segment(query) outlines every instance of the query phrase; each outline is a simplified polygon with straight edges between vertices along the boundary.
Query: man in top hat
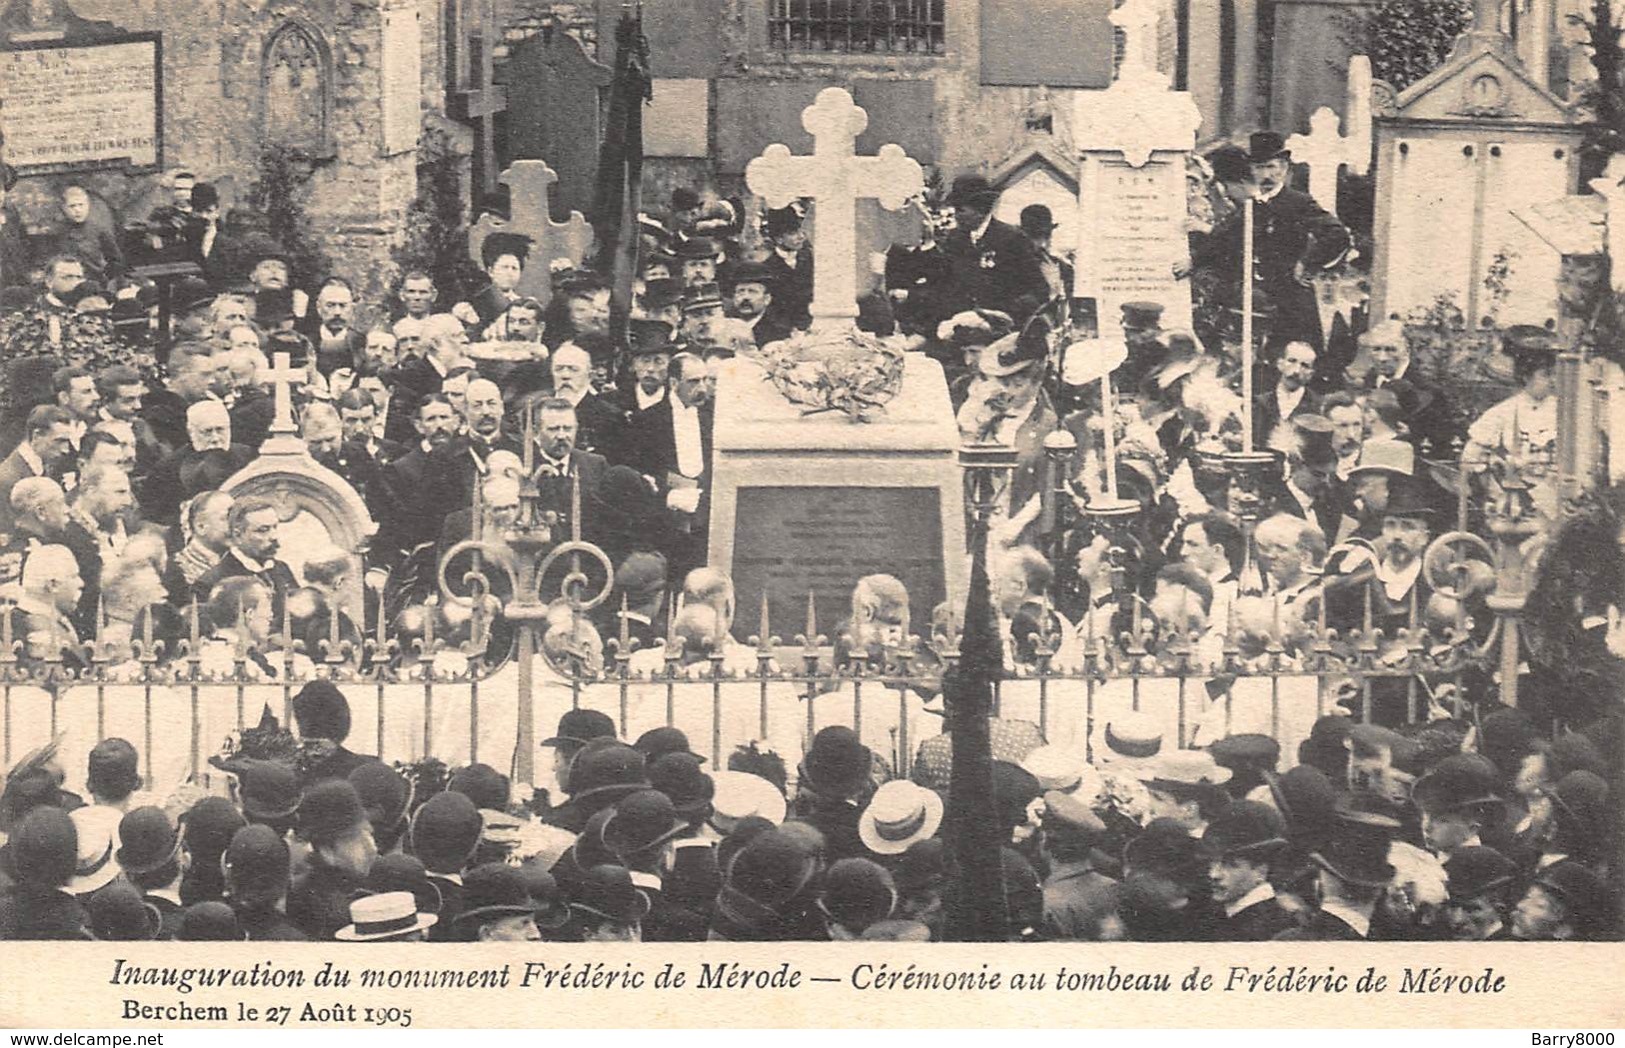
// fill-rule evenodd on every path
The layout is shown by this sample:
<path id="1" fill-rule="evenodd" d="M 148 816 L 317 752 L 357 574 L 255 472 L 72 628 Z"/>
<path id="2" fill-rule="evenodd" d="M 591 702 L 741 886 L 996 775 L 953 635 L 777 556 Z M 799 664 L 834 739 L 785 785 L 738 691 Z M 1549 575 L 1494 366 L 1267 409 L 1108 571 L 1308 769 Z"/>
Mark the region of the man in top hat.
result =
<path id="1" fill-rule="evenodd" d="M 1464 464 L 1478 466 L 1512 455 L 1520 455 L 1549 463 L 1554 461 L 1557 437 L 1557 400 L 1555 393 L 1556 339 L 1543 328 L 1521 325 L 1509 328 L 1503 336 L 1503 348 L 1512 358 L 1514 378 L 1520 388 L 1516 393 L 1488 409 L 1469 426 L 1466 447 L 1461 455 Z"/>
<path id="2" fill-rule="evenodd" d="M 657 407 L 667 399 L 671 356 L 679 350 L 674 341 L 675 329 L 662 320 L 633 318 L 628 325 L 628 353 L 633 382 L 620 384 L 619 396 L 620 406 L 630 419 Z M 619 448 L 615 459 L 620 460 Z"/>
<path id="3" fill-rule="evenodd" d="M 768 322 L 775 329 L 805 329 L 810 323 L 810 306 L 813 294 L 813 256 L 804 227 L 804 215 L 798 202 L 782 208 L 767 211 L 762 228 L 764 240 L 772 252 L 763 264 L 770 281 L 773 300 L 768 309 Z"/>
<path id="4" fill-rule="evenodd" d="M 1111 914 L 1116 902 L 1117 881 L 1096 869 L 1095 858 L 1107 837 L 1105 823 L 1077 796 L 1052 790 L 1043 796 L 1045 806 L 1041 821 L 1040 852 L 1049 872 L 1043 883 L 1044 931 L 1051 940 L 1099 940 L 1102 924 Z"/>
<path id="5" fill-rule="evenodd" d="M 945 250 L 950 261 L 958 309 L 987 308 L 1008 312 L 1019 325 L 1051 298 L 1040 251 L 1022 231 L 992 217 L 999 195 L 984 176 L 963 174 L 953 181 L 946 203 L 954 210 L 957 229 L 945 242 Z"/>
<path id="6" fill-rule="evenodd" d="M 1422 491 L 1417 477 L 1391 492 L 1377 543 L 1379 554 L 1370 589 L 1373 626 L 1382 629 L 1390 644 L 1398 638 L 1398 630 L 1412 626 L 1414 607 L 1417 620 L 1428 607 L 1433 591 L 1423 569 L 1423 556 L 1431 539 L 1431 522 L 1436 510 Z M 1395 728 L 1407 721 L 1405 681 L 1390 677 L 1374 683 L 1372 717 L 1380 724 Z M 1331 601 L 1328 605 L 1328 625 L 1343 632 L 1362 624 L 1364 613 L 1363 591 L 1358 601 Z"/>
<path id="7" fill-rule="evenodd" d="M 1244 261 L 1243 220 L 1241 209 L 1192 245 L 1192 268 L 1210 267 L 1227 275 L 1225 298 L 1238 303 L 1243 266 L 1249 269 L 1261 296 L 1273 305 L 1275 312 L 1268 342 L 1277 350 L 1292 341 L 1305 341 L 1319 349 L 1323 344 L 1315 295 L 1309 280 L 1340 262 L 1350 246 L 1350 235 L 1341 222 L 1318 205 L 1311 195 L 1289 187 L 1291 156 L 1280 133 L 1261 131 L 1250 135 L 1248 154 L 1254 198 L 1254 239 L 1249 258 Z"/>
<path id="8" fill-rule="evenodd" d="M 1454 852 L 1445 864 L 1447 879 L 1448 901 L 1444 909 L 1444 918 L 1453 939 L 1460 941 L 1500 941 L 1512 938 L 1509 925 L 1512 891 L 1518 872 L 1515 864 L 1493 848 L 1469 845 Z"/>
<path id="9" fill-rule="evenodd" d="M 774 293 L 774 275 L 765 263 L 745 262 L 734 268 L 730 275 L 732 286 L 729 304 L 729 315 L 743 322 L 750 332 L 757 347 L 787 338 L 792 329 L 782 315 L 776 315 L 773 309 Z"/>
<path id="10" fill-rule="evenodd" d="M 1049 299 L 1062 298 L 1071 300 L 1074 283 L 1074 272 L 1072 264 L 1051 250 L 1053 233 L 1058 226 L 1050 209 L 1046 205 L 1034 203 L 1023 208 L 1019 217 L 1019 227 L 1039 254 L 1041 267 L 1049 292 Z"/>
<path id="11" fill-rule="evenodd" d="M 705 361 L 695 353 L 681 352 L 673 356 L 669 365 L 667 394 L 646 409 L 633 412 L 623 430 L 621 461 L 649 480 L 668 508 L 680 536 L 668 554 L 673 575 L 683 574 L 704 562 L 705 538 L 709 522 L 710 473 L 714 412 Z"/>
<path id="12" fill-rule="evenodd" d="M 684 289 L 693 289 L 706 285 L 715 285 L 717 281 L 718 265 L 722 256 L 720 248 L 713 240 L 703 237 L 688 238 L 677 245 L 676 253 L 679 261 L 679 279 Z"/>
<path id="13" fill-rule="evenodd" d="M 1242 799 L 1206 827 L 1201 842 L 1209 860 L 1208 874 L 1213 888 L 1213 900 L 1223 909 L 1215 924 L 1215 938 L 1224 941 L 1267 941 L 1295 926 L 1295 920 L 1277 899 L 1270 878 L 1272 867 L 1288 847 L 1285 824 L 1277 809 L 1267 804 Z"/>
<path id="14" fill-rule="evenodd" d="M 1344 523 L 1346 499 L 1341 482 L 1336 477 L 1337 456 L 1333 447 L 1333 426 L 1323 415 L 1305 413 L 1279 426 L 1269 437 L 1270 446 L 1285 455 L 1285 476 L 1273 493 L 1275 510 L 1311 521 L 1326 537 L 1338 534 Z"/>

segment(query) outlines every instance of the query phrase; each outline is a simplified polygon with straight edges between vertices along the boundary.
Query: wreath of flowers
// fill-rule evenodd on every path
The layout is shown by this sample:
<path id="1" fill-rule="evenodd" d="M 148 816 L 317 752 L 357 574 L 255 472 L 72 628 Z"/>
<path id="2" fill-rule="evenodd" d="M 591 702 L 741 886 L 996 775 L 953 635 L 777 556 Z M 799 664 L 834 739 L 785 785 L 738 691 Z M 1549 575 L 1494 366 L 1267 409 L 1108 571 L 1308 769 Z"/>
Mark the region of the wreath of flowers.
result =
<path id="1" fill-rule="evenodd" d="M 786 339 L 765 346 L 760 357 L 769 380 L 786 399 L 802 408 L 805 416 L 833 410 L 843 412 L 851 422 L 871 422 L 902 389 L 906 353 L 899 341 L 855 330 L 835 333 L 797 332 Z"/>

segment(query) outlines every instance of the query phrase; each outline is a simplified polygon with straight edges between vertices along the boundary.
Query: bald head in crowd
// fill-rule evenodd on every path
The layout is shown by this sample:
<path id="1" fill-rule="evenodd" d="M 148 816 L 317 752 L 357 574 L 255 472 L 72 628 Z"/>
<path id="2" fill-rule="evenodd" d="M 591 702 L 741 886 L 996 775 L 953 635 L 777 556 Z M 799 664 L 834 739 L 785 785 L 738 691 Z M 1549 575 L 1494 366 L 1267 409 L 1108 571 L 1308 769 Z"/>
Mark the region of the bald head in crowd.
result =
<path id="1" fill-rule="evenodd" d="M 224 403 L 210 399 L 196 402 L 188 407 L 186 416 L 188 433 L 192 448 L 200 452 L 211 450 L 228 450 L 231 444 L 231 422 L 229 412 Z"/>
<path id="2" fill-rule="evenodd" d="M 68 509 L 65 493 L 58 482 L 48 477 L 31 477 L 20 480 L 11 491 L 10 504 L 19 531 L 42 538 L 54 538 L 61 535 L 66 526 Z"/>
<path id="3" fill-rule="evenodd" d="M 22 574 L 22 588 L 27 596 L 40 603 L 51 607 L 60 614 L 67 615 L 76 610 L 84 586 L 75 557 L 65 545 L 45 545 L 34 550 L 25 562 Z"/>

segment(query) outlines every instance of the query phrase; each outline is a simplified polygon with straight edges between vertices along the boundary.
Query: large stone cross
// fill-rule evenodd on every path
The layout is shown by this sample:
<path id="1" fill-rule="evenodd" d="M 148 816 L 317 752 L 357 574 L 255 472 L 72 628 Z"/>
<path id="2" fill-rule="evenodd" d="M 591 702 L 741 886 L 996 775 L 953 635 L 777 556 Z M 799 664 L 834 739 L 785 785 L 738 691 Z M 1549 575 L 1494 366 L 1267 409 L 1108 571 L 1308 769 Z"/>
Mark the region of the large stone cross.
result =
<path id="1" fill-rule="evenodd" d="M 513 162 L 497 179 L 508 188 L 511 219 L 505 221 L 486 212 L 469 228 L 468 242 L 470 257 L 476 265 L 481 265 L 481 251 L 485 238 L 493 232 L 512 232 L 529 236 L 533 242 L 516 291 L 522 295 L 535 298 L 545 306 L 551 297 L 550 267 L 555 259 L 566 258 L 578 266 L 584 262 L 592 245 L 593 230 L 580 212 L 571 211 L 568 221 L 561 223 L 552 221 L 549 202 L 550 188 L 559 177 L 543 160 L 521 159 Z"/>
<path id="2" fill-rule="evenodd" d="M 307 383 L 306 369 L 292 367 L 290 353 L 278 352 L 273 355 L 274 367 L 264 372 L 261 378 L 273 386 L 275 414 L 269 430 L 270 434 L 297 434 L 297 429 L 293 416 L 291 391 L 293 386 Z"/>
<path id="3" fill-rule="evenodd" d="M 858 314 L 855 260 L 856 249 L 856 205 L 859 198 L 874 197 L 888 210 L 898 210 L 923 189 L 923 171 L 897 144 L 883 145 L 875 156 L 856 156 L 855 141 L 868 125 L 867 114 L 844 88 L 825 88 L 802 114 L 803 127 L 814 137 L 814 153 L 809 156 L 794 156 L 786 145 L 775 143 L 747 165 L 746 178 L 749 189 L 775 208 L 784 207 L 800 197 L 811 197 L 817 206 L 813 232 L 814 295 L 810 310 L 814 329 L 851 326 Z"/>

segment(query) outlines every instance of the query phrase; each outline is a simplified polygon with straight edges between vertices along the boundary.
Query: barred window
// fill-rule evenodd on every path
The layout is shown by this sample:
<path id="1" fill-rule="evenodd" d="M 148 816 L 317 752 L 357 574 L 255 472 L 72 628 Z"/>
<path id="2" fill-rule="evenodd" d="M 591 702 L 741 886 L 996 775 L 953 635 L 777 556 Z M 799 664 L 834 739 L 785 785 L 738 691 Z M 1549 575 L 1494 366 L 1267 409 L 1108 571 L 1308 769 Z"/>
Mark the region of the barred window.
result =
<path id="1" fill-rule="evenodd" d="M 770 0 L 769 39 L 772 46 L 788 51 L 945 55 L 944 16 L 945 0 Z"/>

